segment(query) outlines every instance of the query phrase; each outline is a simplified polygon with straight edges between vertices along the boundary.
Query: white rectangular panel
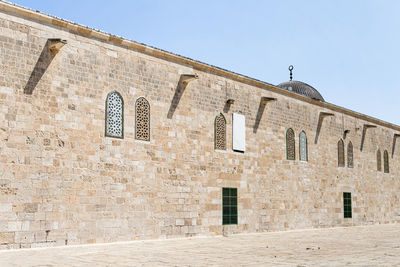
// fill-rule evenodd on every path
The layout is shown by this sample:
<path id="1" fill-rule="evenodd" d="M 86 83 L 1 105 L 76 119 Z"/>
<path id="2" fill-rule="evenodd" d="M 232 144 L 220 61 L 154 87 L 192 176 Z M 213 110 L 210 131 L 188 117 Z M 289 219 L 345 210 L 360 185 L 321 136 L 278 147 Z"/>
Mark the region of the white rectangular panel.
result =
<path id="1" fill-rule="evenodd" d="M 246 141 L 245 134 L 246 130 L 245 125 L 245 116 L 240 114 L 233 113 L 233 150 L 238 151 L 244 152 L 245 151 L 245 147 Z"/>

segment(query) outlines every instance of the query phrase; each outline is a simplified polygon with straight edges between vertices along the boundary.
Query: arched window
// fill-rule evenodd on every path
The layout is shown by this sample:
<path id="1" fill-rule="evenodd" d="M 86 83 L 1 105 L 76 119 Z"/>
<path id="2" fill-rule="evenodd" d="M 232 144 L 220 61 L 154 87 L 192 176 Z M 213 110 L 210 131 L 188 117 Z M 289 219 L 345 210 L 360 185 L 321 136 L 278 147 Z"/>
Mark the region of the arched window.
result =
<path id="1" fill-rule="evenodd" d="M 306 133 L 303 131 L 302 131 L 299 136 L 299 151 L 300 161 L 308 161 L 308 155 L 307 138 Z"/>
<path id="2" fill-rule="evenodd" d="M 345 160 L 344 147 L 344 143 L 342 139 L 341 138 L 338 142 L 338 166 L 340 167 L 344 167 L 345 165 Z"/>
<path id="3" fill-rule="evenodd" d="M 214 135 L 215 137 L 214 142 L 215 140 L 215 149 L 224 150 L 226 150 L 226 120 L 223 114 L 221 113 L 215 117 L 215 121 L 214 126 L 215 131 Z"/>
<path id="4" fill-rule="evenodd" d="M 140 140 L 146 141 L 150 141 L 150 105 L 148 101 L 143 97 L 141 97 L 136 100 L 135 109 L 135 139 Z"/>
<path id="5" fill-rule="evenodd" d="M 353 146 L 351 140 L 348 144 L 347 151 L 347 160 L 348 166 L 349 168 L 353 168 L 354 167 L 353 158 Z"/>
<path id="6" fill-rule="evenodd" d="M 379 149 L 377 152 L 377 171 L 382 171 L 382 164 L 381 160 L 382 160 L 381 152 Z"/>
<path id="7" fill-rule="evenodd" d="M 295 160 L 295 134 L 293 130 L 294 129 L 289 128 L 286 133 L 286 140 L 287 158 L 289 160 Z"/>
<path id="8" fill-rule="evenodd" d="M 114 91 L 108 94 L 106 100 L 106 110 L 105 117 L 106 115 L 105 121 L 106 119 L 105 128 L 105 135 L 111 137 L 123 138 L 123 98 L 118 92 Z"/>
<path id="9" fill-rule="evenodd" d="M 389 157 L 388 152 L 386 149 L 384 152 L 384 173 L 389 173 Z"/>

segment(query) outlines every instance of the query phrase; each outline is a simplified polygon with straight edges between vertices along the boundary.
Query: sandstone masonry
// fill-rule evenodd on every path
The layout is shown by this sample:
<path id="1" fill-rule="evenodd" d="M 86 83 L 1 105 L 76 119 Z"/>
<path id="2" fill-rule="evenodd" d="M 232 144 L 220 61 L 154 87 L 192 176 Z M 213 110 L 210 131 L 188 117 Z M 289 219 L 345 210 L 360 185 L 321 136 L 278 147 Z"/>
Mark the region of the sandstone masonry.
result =
<path id="1" fill-rule="evenodd" d="M 400 222 L 400 145 L 395 136 L 400 133 L 400 127 L 342 108 L 299 95 L 256 80 L 114 36 L 99 32 L 65 21 L 5 3 L 0 1 L 0 248 L 32 247 L 121 241 L 141 239 L 181 237 L 281 230 L 299 228 L 312 228 Z M 105 137 L 105 98 L 112 91 L 118 91 L 124 100 L 124 138 Z M 150 105 L 150 141 L 135 140 L 135 102 L 143 96 Z M 238 188 L 238 225 L 222 225 L 222 191 L 224 187 Z M 241 154 L 232 150 L 232 113 L 243 114 L 246 119 L 246 152 Z M 214 120 L 221 112 L 226 119 L 226 150 L 214 150 Z M 344 142 L 346 151 L 350 140 L 354 147 L 354 168 L 338 167 L 338 142 L 341 138 Z M 295 132 L 296 160 L 286 160 L 286 132 L 291 127 Z M 389 152 L 390 172 L 377 171 L 377 149 Z M 305 131 L 308 142 L 308 161 L 299 161 L 298 148 L 300 131 Z M 52 37 L 68 41 L 55 55 L 43 55 Z M 352 192 L 352 218 L 343 218 L 343 192 Z M 199 77 L 188 83 L 183 91 L 178 88 L 182 75 L 195 74 Z M 263 96 L 277 99 L 266 104 L 260 115 L 260 101 Z M 322 112 L 332 114 L 320 122 Z M 226 102 L 229 98 L 235 101 L 228 109 Z M 366 130 L 365 125 L 378 126 Z"/>

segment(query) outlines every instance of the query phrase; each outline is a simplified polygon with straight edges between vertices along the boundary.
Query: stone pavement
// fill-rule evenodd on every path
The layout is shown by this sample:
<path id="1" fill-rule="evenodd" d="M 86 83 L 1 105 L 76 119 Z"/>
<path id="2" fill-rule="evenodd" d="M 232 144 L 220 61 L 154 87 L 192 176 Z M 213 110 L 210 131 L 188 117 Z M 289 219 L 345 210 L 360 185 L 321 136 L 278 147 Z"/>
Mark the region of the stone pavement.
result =
<path id="1" fill-rule="evenodd" d="M 400 224 L 390 224 L 388 225 L 380 225 L 340 228 L 320 229 L 233 235 L 228 237 L 213 237 L 161 240 L 137 241 L 130 242 L 48 248 L 0 251 L 0 266 L 284 266 L 341 266 L 345 265 L 354 266 L 400 265 Z"/>

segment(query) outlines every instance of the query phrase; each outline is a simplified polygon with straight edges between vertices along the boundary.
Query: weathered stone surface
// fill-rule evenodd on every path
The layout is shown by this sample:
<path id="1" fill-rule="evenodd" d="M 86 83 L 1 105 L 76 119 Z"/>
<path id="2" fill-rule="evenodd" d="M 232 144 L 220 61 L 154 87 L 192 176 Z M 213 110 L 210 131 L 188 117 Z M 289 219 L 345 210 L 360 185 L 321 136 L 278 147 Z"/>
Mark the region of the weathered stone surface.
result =
<path id="1" fill-rule="evenodd" d="M 224 233 L 255 232 L 300 228 L 360 225 L 400 221 L 400 163 L 400 149 L 396 148 L 390 158 L 390 173 L 377 172 L 376 153 L 378 149 L 392 153 L 393 137 L 397 128 L 380 121 L 377 128 L 368 129 L 361 152 L 363 124 L 371 124 L 371 119 L 324 104 L 283 93 L 271 86 L 258 87 L 241 79 L 218 75 L 219 71 L 208 71 L 187 63 L 164 59 L 113 43 L 120 39 L 101 41 L 85 34 L 96 34 L 90 31 L 77 34 L 64 28 L 65 22 L 54 20 L 53 26 L 36 21 L 34 14 L 16 16 L 1 11 L 0 16 L 0 58 L 2 62 L 0 76 L 0 232 L 7 248 L 105 242 L 153 238 L 182 237 L 196 235 L 220 235 Z M 124 98 L 124 139 L 105 137 L 105 101 L 107 93 L 117 90 Z M 24 90 L 49 38 L 67 39 L 68 43 L 56 54 L 39 79 L 31 94 L 26 94 Z M 144 96 L 150 105 L 150 141 L 135 140 L 135 101 Z M 238 187 L 238 225 L 222 226 L 222 187 Z M 232 112 L 246 115 L 246 153 L 237 153 L 232 151 Z M 352 141 L 354 168 L 338 167 L 337 144 L 345 130 L 351 130 L 344 139 L 345 147 Z M 221 112 L 226 119 L 226 150 L 214 150 L 214 120 Z M 294 129 L 296 160 L 286 160 L 286 130 Z M 352 192 L 353 218 L 343 219 L 342 192 Z M 299 134 L 304 129 L 308 140 L 308 161 L 299 161 Z M 198 79 L 189 83 L 180 95 L 176 98 L 180 74 L 198 74 Z M 278 99 L 267 104 L 259 122 L 257 116 L 260 99 L 265 96 Z M 319 131 L 318 123 L 320 111 L 335 115 L 324 119 Z M 227 98 L 236 100 L 229 110 L 224 110 Z"/>

